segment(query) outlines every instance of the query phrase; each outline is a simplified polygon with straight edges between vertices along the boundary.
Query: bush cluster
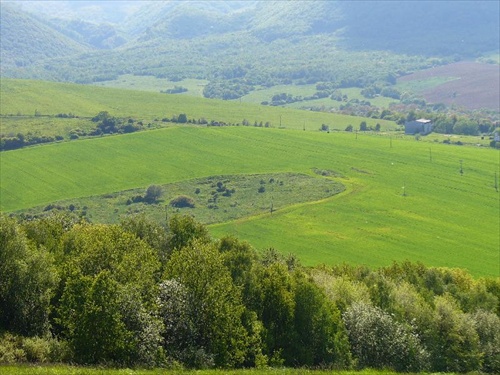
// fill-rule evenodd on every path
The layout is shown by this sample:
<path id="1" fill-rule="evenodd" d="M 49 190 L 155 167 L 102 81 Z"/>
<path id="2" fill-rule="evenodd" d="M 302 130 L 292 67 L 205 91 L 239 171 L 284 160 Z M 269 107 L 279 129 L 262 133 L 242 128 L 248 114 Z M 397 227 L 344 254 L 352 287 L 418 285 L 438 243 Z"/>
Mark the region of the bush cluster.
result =
<path id="1" fill-rule="evenodd" d="M 127 219 L 118 225 L 89 224 L 61 215 L 19 222 L 0 214 L 0 363 L 43 362 L 67 362 L 92 365 L 101 364 L 120 366 L 184 366 L 190 368 L 228 368 L 274 366 L 347 369 L 375 368 L 402 371 L 464 372 L 477 371 L 496 373 L 500 372 L 500 278 L 475 279 L 463 270 L 427 267 L 419 263 L 404 262 L 373 270 L 363 266 L 303 267 L 294 256 L 283 256 L 271 248 L 259 254 L 247 243 L 232 237 L 213 240 L 205 227 L 188 216 L 173 216 L 165 227 L 140 216 Z"/>

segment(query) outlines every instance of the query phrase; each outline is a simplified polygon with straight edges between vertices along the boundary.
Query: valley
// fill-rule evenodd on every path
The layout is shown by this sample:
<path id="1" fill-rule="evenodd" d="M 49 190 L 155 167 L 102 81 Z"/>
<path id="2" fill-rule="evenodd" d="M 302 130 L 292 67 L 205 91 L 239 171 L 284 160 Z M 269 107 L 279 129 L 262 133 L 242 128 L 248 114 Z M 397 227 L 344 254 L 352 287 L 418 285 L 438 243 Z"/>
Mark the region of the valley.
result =
<path id="1" fill-rule="evenodd" d="M 456 2 L 296 0 L 43 1 L 1 0 L 0 15 L 0 374 L 57 374 L 318 374 L 359 375 L 500 373 L 500 41 L 499 2 L 478 0 Z"/>

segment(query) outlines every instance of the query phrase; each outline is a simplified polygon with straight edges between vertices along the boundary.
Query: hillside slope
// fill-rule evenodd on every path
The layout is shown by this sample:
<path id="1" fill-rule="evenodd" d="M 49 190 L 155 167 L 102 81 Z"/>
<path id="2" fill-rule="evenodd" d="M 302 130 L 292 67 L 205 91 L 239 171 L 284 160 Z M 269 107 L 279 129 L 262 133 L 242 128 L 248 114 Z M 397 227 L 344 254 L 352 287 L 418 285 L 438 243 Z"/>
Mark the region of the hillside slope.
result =
<path id="1" fill-rule="evenodd" d="M 40 40 L 35 47 L 17 39 L 23 32 L 3 33 L 2 38 L 2 68 L 2 76 L 60 80 L 84 83 L 115 78 L 124 73 L 220 80 L 237 80 L 237 84 L 277 84 L 292 81 L 296 83 L 345 80 L 351 86 L 361 86 L 410 72 L 455 59 L 476 57 L 486 52 L 498 50 L 499 38 L 498 2 L 443 2 L 438 4 L 429 2 L 351 2 L 314 0 L 316 1 L 234 1 L 211 1 L 123 2 L 117 7 L 115 18 L 111 14 L 112 2 L 87 2 L 93 7 L 79 7 L 83 18 L 79 24 L 73 19 L 76 5 L 66 1 L 61 1 L 61 8 L 66 9 L 67 18 L 53 28 L 99 48 L 107 48 L 113 51 L 97 51 L 74 58 L 50 58 L 73 54 L 80 46 L 57 48 L 53 46 L 54 41 L 68 40 L 51 30 L 31 34 L 31 40 Z M 38 24 L 29 14 L 24 17 L 3 21 L 6 25 L 23 26 L 28 30 Z M 247 76 L 225 75 L 223 71 L 236 69 L 247 71 Z M 102 24 L 102 19 L 119 20 L 106 26 Z M 91 15 L 90 9 L 99 10 L 101 17 Z M 421 63 L 430 57 L 438 57 L 431 62 Z M 353 77 L 348 77 L 348 70 L 355 70 Z M 339 68 L 344 62 L 350 69 Z M 66 13 L 58 13 L 59 20 Z M 54 16 L 46 14 L 47 21 Z"/>
<path id="2" fill-rule="evenodd" d="M 9 68 L 11 75 L 16 75 L 23 76 L 23 67 L 37 64 L 44 60 L 54 58 L 66 56 L 72 56 L 86 52 L 90 50 L 90 48 L 69 38 L 56 30 L 47 24 L 41 22 L 29 14 L 18 10 L 8 4 L 2 4 L 0 14 L 0 37 L 1 41 L 0 48 L 1 59 L 0 72 L 3 75 L 5 71 Z M 46 73 L 50 76 L 54 74 Z"/>

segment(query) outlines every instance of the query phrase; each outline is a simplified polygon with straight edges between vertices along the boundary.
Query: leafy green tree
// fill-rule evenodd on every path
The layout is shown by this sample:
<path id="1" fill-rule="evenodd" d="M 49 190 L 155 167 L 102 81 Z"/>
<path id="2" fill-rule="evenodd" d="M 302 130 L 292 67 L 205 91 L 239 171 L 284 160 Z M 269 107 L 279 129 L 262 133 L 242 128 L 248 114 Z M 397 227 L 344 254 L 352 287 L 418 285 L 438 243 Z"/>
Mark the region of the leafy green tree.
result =
<path id="1" fill-rule="evenodd" d="M 365 282 L 369 288 L 370 296 L 372 303 L 377 306 L 385 310 L 386 310 L 392 305 L 393 301 L 391 298 L 391 292 L 393 288 L 393 284 L 390 279 L 389 279 L 379 272 L 371 272 L 369 276 L 365 278 Z"/>
<path id="2" fill-rule="evenodd" d="M 294 321 L 295 299 L 293 287 L 293 280 L 285 264 L 274 262 L 259 270 L 258 277 L 260 281 L 260 287 L 258 291 L 258 306 L 257 313 L 265 328 L 265 355 L 277 364 L 281 360 L 288 360 L 288 364 L 293 363 L 290 349 L 293 345 L 293 341 L 295 337 L 294 330 Z M 289 358 L 284 358 L 286 354 Z"/>
<path id="3" fill-rule="evenodd" d="M 244 361 L 247 335 L 242 323 L 242 317 L 244 310 L 239 289 L 233 284 L 229 270 L 224 266 L 222 257 L 215 245 L 201 239 L 196 239 L 173 254 L 166 268 L 165 279 L 172 279 L 176 280 L 185 287 L 187 292 L 194 325 L 196 329 L 196 347 L 213 357 L 215 367 L 228 367 L 241 365 Z"/>
<path id="4" fill-rule="evenodd" d="M 188 290 L 185 286 L 175 279 L 167 279 L 160 283 L 160 289 L 158 298 L 159 310 L 159 315 L 164 327 L 162 334 L 163 336 L 163 346 L 168 357 L 191 367 L 206 367 L 213 364 L 213 358 L 201 348 L 197 346 L 197 341 L 200 334 L 196 322 L 195 311 L 192 305 L 192 301 Z"/>
<path id="5" fill-rule="evenodd" d="M 433 310 L 430 304 L 417 292 L 415 287 L 407 282 L 399 282 L 391 291 L 391 300 L 393 301 L 390 307 L 387 311 L 393 315 L 397 321 L 411 324 L 413 331 L 418 334 L 422 341 L 426 345 L 433 340 L 434 329 L 433 320 Z"/>
<path id="6" fill-rule="evenodd" d="M 471 314 L 473 325 L 479 337 L 479 345 L 481 352 L 483 355 L 483 363 L 481 369 L 481 371 L 489 373 L 500 373 L 500 318 L 495 314 L 491 312 L 483 310 L 477 310 L 475 313 Z"/>
<path id="7" fill-rule="evenodd" d="M 290 364 L 301 366 L 328 368 L 348 368 L 351 364 L 350 348 L 347 333 L 340 315 L 339 311 L 333 303 L 329 302 L 320 289 L 315 285 L 300 271 L 296 271 L 294 275 L 295 283 L 295 299 L 294 324 L 295 336 L 292 349 L 290 354 L 293 359 Z"/>
<path id="8" fill-rule="evenodd" d="M 43 335 L 48 332 L 49 326 L 50 301 L 57 282 L 58 274 L 53 264 L 53 258 L 44 247 L 37 248 L 29 242 L 25 233 L 15 220 L 0 214 L 0 331 L 4 330 L 28 336 Z"/>
<path id="9" fill-rule="evenodd" d="M 134 285 L 127 285 L 120 288 L 119 298 L 120 312 L 121 316 L 126 328 L 131 334 L 130 343 L 133 349 L 129 355 L 129 363 L 143 367 L 154 367 L 163 366 L 167 360 L 162 346 L 163 342 L 162 334 L 164 327 L 157 310 L 157 305 L 151 306 L 143 303 L 141 293 Z"/>
<path id="10" fill-rule="evenodd" d="M 159 353 L 161 335 L 155 317 L 157 291 L 155 277 L 159 269 L 159 263 L 155 251 L 134 235 L 115 225 L 77 225 L 63 237 L 63 248 L 65 259 L 62 268 L 61 297 L 57 307 L 56 323 L 61 327 L 62 334 L 69 340 L 75 355 L 75 360 L 81 363 L 97 363 L 112 362 L 121 364 L 142 363 L 151 363 L 151 353 Z"/>
<path id="11" fill-rule="evenodd" d="M 63 255 L 61 245 L 61 241 L 65 233 L 66 233 L 80 220 L 68 214 L 51 214 L 50 216 L 38 218 L 36 219 L 22 222 L 21 225 L 25 232 L 28 239 L 34 243 L 38 247 L 43 247 L 53 255 L 57 264 L 61 264 Z"/>
<path id="12" fill-rule="evenodd" d="M 429 355 L 420 342 L 417 336 L 406 328 L 403 324 L 397 322 L 390 315 L 379 308 L 369 305 L 356 303 L 347 309 L 344 315 L 344 319 L 348 332 L 353 355 L 358 361 L 360 367 L 384 368 L 388 367 L 400 371 L 418 371 L 427 370 L 429 363 Z"/>
<path id="13" fill-rule="evenodd" d="M 104 270 L 109 270 L 113 279 L 122 285 L 134 285 L 142 294 L 143 300 L 152 303 L 155 299 L 155 276 L 160 266 L 156 253 L 143 241 L 132 234 L 124 231 L 120 226 L 96 224 L 92 225 L 76 225 L 63 239 L 63 250 L 65 254 L 65 262 L 63 266 L 63 282 L 75 272 L 94 277 Z"/>
<path id="14" fill-rule="evenodd" d="M 158 200 L 161 196 L 163 192 L 161 186 L 157 185 L 150 185 L 147 189 L 144 197 L 144 201 L 148 203 L 154 203 L 158 201 Z"/>
<path id="15" fill-rule="evenodd" d="M 479 337 L 475 330 L 471 319 L 459 309 L 455 300 L 450 295 L 446 294 L 435 298 L 434 336 L 428 342 L 428 347 L 431 353 L 433 365 L 433 370 L 445 372 L 466 372 L 479 370 L 481 366 L 481 353 L 479 349 Z"/>
<path id="16" fill-rule="evenodd" d="M 242 300 L 246 308 L 243 315 L 242 321 L 248 335 L 248 343 L 246 351 L 246 359 L 243 366 L 254 366 L 258 367 L 267 366 L 269 360 L 268 356 L 264 354 L 263 349 L 264 327 L 261 321 L 257 318 L 258 300 L 259 282 L 257 269 L 260 267 L 259 258 L 255 250 L 246 242 L 240 241 L 234 237 L 228 236 L 222 238 L 217 244 L 219 250 L 222 255 L 223 262 L 230 272 L 234 284 L 242 293 Z"/>
<path id="17" fill-rule="evenodd" d="M 146 218 L 145 213 L 133 216 L 128 216 L 121 221 L 120 226 L 126 231 L 135 235 L 140 239 L 144 241 L 157 252 L 158 258 L 163 266 L 166 264 L 169 254 L 168 240 L 166 226 L 153 221 Z"/>
<path id="18" fill-rule="evenodd" d="M 177 122 L 180 123 L 186 123 L 188 121 L 187 116 L 186 114 L 180 114 L 177 119 Z"/>
<path id="19" fill-rule="evenodd" d="M 360 124 L 359 130 L 362 131 L 367 131 L 368 129 L 366 121 L 362 121 Z"/>
<path id="20" fill-rule="evenodd" d="M 352 280 L 346 275 L 335 276 L 323 270 L 314 270 L 312 276 L 318 286 L 322 288 L 329 300 L 334 303 L 339 308 L 341 312 L 345 312 L 348 307 L 357 302 L 370 303 L 370 295 L 368 287 L 363 282 Z"/>
<path id="21" fill-rule="evenodd" d="M 65 334 L 72 346 L 75 354 L 75 359 L 78 363 L 89 364 L 111 362 L 124 364 L 129 362 L 130 353 L 133 349 L 130 345 L 132 333 L 126 329 L 120 312 L 119 295 L 117 291 L 119 285 L 111 276 L 109 270 L 102 270 L 94 277 L 81 275 L 70 278 L 66 284 L 59 311 L 61 324 L 65 327 Z"/>
<path id="22" fill-rule="evenodd" d="M 92 118 L 93 123 L 94 122 L 101 122 L 106 120 L 112 118 L 108 111 L 102 111 Z"/>
<path id="23" fill-rule="evenodd" d="M 256 280 L 255 268 L 258 260 L 258 256 L 255 250 L 251 247 L 249 243 L 240 241 L 234 237 L 226 236 L 219 240 L 217 244 L 219 251 L 222 255 L 223 262 L 230 272 L 234 284 L 242 289 L 243 293 L 244 299 L 249 307 L 251 306 L 251 290 L 255 288 Z"/>
<path id="24" fill-rule="evenodd" d="M 387 86 L 381 90 L 380 94 L 385 97 L 388 97 L 396 99 L 400 99 L 401 95 L 401 94 L 398 90 L 393 87 L 389 86 Z"/>
<path id="25" fill-rule="evenodd" d="M 168 241 L 169 245 L 172 250 L 179 249 L 190 244 L 195 239 L 206 241 L 210 240 L 208 232 L 205 226 L 195 220 L 191 216 L 183 215 L 175 215 L 170 219 L 169 224 Z"/>
<path id="26" fill-rule="evenodd" d="M 417 115 L 414 110 L 412 110 L 407 114 L 406 121 L 408 122 L 415 121 L 417 119 Z"/>
<path id="27" fill-rule="evenodd" d="M 471 121 L 472 120 L 460 119 L 455 124 L 453 128 L 453 133 L 456 134 L 473 135 L 477 135 L 478 133 L 478 124 Z"/>

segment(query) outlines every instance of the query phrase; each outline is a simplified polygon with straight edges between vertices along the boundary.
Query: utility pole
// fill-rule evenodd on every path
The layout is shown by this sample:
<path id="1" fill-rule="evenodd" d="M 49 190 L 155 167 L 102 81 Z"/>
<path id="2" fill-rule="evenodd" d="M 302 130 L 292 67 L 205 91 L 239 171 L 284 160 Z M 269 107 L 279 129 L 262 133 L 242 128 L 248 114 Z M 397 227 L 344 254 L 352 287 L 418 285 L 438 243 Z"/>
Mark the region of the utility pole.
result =
<path id="1" fill-rule="evenodd" d="M 165 214 L 166 216 L 165 215 L 167 226 L 168 224 L 168 205 L 165 205 Z"/>
<path id="2" fill-rule="evenodd" d="M 463 161 L 461 158 L 460 163 L 460 174 L 463 175 Z"/>
<path id="3" fill-rule="evenodd" d="M 498 183 L 497 176 L 497 172 L 495 172 L 495 177 L 494 186 L 496 191 L 498 192 Z"/>
<path id="4" fill-rule="evenodd" d="M 390 148 L 392 148 L 392 135 L 390 138 Z"/>
<path id="5" fill-rule="evenodd" d="M 429 149 L 430 161 L 432 164 L 432 152 L 431 147 Z"/>

